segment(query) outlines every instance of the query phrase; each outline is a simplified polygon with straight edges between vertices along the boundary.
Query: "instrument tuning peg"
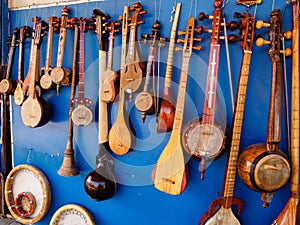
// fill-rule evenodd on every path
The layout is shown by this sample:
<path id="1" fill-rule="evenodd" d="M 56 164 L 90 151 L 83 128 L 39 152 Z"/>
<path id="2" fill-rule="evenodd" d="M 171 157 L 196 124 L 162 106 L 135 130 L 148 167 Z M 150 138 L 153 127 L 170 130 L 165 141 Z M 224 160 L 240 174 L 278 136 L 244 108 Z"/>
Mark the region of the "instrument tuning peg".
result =
<path id="1" fill-rule="evenodd" d="M 111 18 L 111 16 L 110 15 L 106 15 L 102 17 L 103 20 L 107 20 Z"/>
<path id="2" fill-rule="evenodd" d="M 265 27 L 270 27 L 270 24 L 268 23 L 263 22 L 265 21 L 259 20 L 256 22 L 256 27 L 257 29 L 261 29 Z"/>
<path id="3" fill-rule="evenodd" d="M 270 44 L 272 42 L 262 39 L 264 38 L 260 37 L 256 40 L 256 45 L 258 46 L 262 46 L 266 44 Z"/>
<path id="4" fill-rule="evenodd" d="M 193 46 L 194 51 L 195 50 L 199 50 L 198 51 L 202 49 L 202 46 Z"/>
<path id="5" fill-rule="evenodd" d="M 204 32 L 204 30 L 203 26 L 198 26 L 195 30 L 196 33 L 200 35 Z"/>
<path id="6" fill-rule="evenodd" d="M 228 25 L 228 28 L 229 26 L 230 30 L 234 30 L 242 28 L 241 27 L 241 25 L 235 21 L 231 21 Z"/>
<path id="7" fill-rule="evenodd" d="M 244 17 L 241 13 L 237 12 L 235 12 L 233 16 L 235 18 L 239 19 L 240 18 L 244 18 Z"/>
<path id="8" fill-rule="evenodd" d="M 291 56 L 292 52 L 292 49 L 290 48 L 286 48 L 285 50 L 281 50 L 280 53 L 284 54 L 286 57 Z"/>
<path id="9" fill-rule="evenodd" d="M 204 12 L 200 12 L 198 15 L 198 20 L 203 21 L 205 19 L 213 19 L 213 16 L 207 15 L 206 16 Z"/>
<path id="10" fill-rule="evenodd" d="M 175 50 L 176 51 L 182 51 L 184 49 L 180 47 L 176 47 Z"/>
<path id="11" fill-rule="evenodd" d="M 143 24 L 146 22 L 143 20 L 141 20 L 137 22 L 139 24 L 137 25 Z"/>
<path id="12" fill-rule="evenodd" d="M 115 33 L 119 33 L 120 32 L 120 28 L 119 30 L 118 28 L 114 30 Z"/>
<path id="13" fill-rule="evenodd" d="M 178 31 L 178 35 L 185 35 L 187 33 L 184 31 Z"/>
<path id="14" fill-rule="evenodd" d="M 202 38 L 195 38 L 192 40 L 200 42 L 202 41 Z"/>
<path id="15" fill-rule="evenodd" d="M 141 34 L 141 37 L 145 39 L 151 38 L 150 37 L 150 35 L 148 34 L 143 33 L 145 34 Z"/>
<path id="16" fill-rule="evenodd" d="M 140 16 L 141 15 L 147 14 L 147 12 L 148 11 L 144 10 L 140 12 Z"/>
<path id="17" fill-rule="evenodd" d="M 290 31 L 288 31 L 284 33 L 284 36 L 286 40 L 290 40 L 292 37 L 292 32 Z"/>
<path id="18" fill-rule="evenodd" d="M 177 39 L 177 43 L 184 43 L 184 40 L 182 39 Z"/>
<path id="19" fill-rule="evenodd" d="M 114 25 L 119 27 L 120 25 L 121 27 L 121 23 L 119 22 L 114 22 Z"/>
<path id="20" fill-rule="evenodd" d="M 242 41 L 242 38 L 234 34 L 230 34 L 228 37 L 228 41 L 231 43 Z"/>

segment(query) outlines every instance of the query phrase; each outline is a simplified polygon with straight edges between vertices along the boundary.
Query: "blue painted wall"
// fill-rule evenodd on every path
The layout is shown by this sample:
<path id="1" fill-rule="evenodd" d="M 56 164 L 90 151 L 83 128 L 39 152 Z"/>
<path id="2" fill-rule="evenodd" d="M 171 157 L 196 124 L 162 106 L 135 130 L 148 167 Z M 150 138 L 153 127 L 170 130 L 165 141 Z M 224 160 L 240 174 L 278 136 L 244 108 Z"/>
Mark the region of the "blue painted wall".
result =
<path id="1" fill-rule="evenodd" d="M 95 166 L 95 157 L 98 152 L 97 139 L 97 118 L 87 127 L 74 127 L 74 144 L 76 162 L 80 170 L 80 175 L 68 178 L 57 175 L 57 171 L 61 165 L 67 137 L 67 125 L 69 105 L 69 87 L 62 87 L 60 96 L 56 96 L 56 91 L 43 91 L 43 98 L 52 104 L 54 113 L 50 122 L 41 127 L 32 129 L 23 125 L 20 115 L 20 107 L 12 103 L 13 114 L 14 161 L 15 165 L 28 163 L 38 167 L 45 173 L 50 182 L 53 196 L 50 208 L 46 215 L 37 225 L 47 225 L 55 211 L 65 204 L 74 203 L 82 205 L 90 211 L 94 217 L 97 224 L 110 225 L 153 225 L 172 225 L 198 224 L 199 219 L 207 210 L 210 203 L 221 195 L 227 152 L 209 166 L 204 181 L 199 180 L 198 162 L 191 158 L 188 163 L 189 173 L 189 181 L 186 189 L 180 196 L 172 196 L 156 190 L 151 183 L 151 171 L 162 150 L 169 138 L 169 134 L 157 134 L 155 116 L 147 116 L 145 124 L 141 123 L 140 114 L 134 107 L 133 103 L 126 104 L 134 128 L 137 134 L 134 149 L 124 156 L 113 155 L 115 162 L 115 173 L 118 183 L 116 195 L 111 199 L 101 202 L 95 202 L 88 197 L 84 190 L 83 183 L 85 177 Z M 253 50 L 246 103 L 241 144 L 241 150 L 252 144 L 265 141 L 268 108 L 271 64 L 267 52 L 267 45 L 261 48 L 254 45 Z M 235 188 L 235 196 L 241 198 L 244 204 L 243 212 L 239 217 L 241 224 L 246 225 L 254 224 L 261 225 L 270 224 L 282 210 L 289 196 L 289 184 L 275 194 L 274 198 L 269 208 L 265 209 L 261 206 L 260 194 L 249 190 L 237 176 Z M 193 54 L 190 65 L 184 125 L 202 112 L 210 38 L 210 34 L 203 34 L 202 50 Z M 86 76 L 86 97 L 91 98 L 97 108 L 98 100 L 98 56 L 96 35 L 89 31 L 86 34 L 86 60 L 85 64 Z M 133 3 L 123 0 L 87 3 L 75 5 L 70 5 L 70 17 L 90 17 L 93 9 L 98 8 L 111 16 L 113 20 L 117 20 L 119 16 L 123 14 L 123 6 Z M 225 45 L 222 40 L 220 56 L 219 83 L 219 91 L 222 109 L 228 124 L 231 128 L 233 114 L 231 109 Z M 27 25 L 32 26 L 31 18 L 37 15 L 44 20 L 53 15 L 61 17 L 61 6 L 45 8 L 11 11 L 11 28 Z M 191 1 L 183 1 L 178 27 L 181 31 L 185 29 L 188 16 L 196 16 L 202 11 L 209 15 L 213 10 L 213 1 L 198 1 L 198 5 L 190 9 Z M 242 53 L 239 44 L 230 44 L 229 49 L 230 53 L 234 92 L 236 92 Z M 171 26 L 170 17 L 174 1 L 162 0 L 160 19 L 162 28 L 161 35 L 169 38 Z M 146 24 L 139 26 L 139 33 L 151 33 L 151 26 L 155 19 L 155 2 L 143 0 L 142 4 L 149 14 L 142 16 Z M 284 31 L 291 29 L 291 5 L 286 7 L 285 1 L 275 1 L 275 8 L 285 12 L 283 17 Z M 63 66 L 71 69 L 73 46 L 73 30 L 67 30 L 66 51 Z M 272 6 L 272 1 L 264 0 L 262 4 L 258 6 L 256 18 L 268 21 Z M 233 20 L 233 13 L 246 11 L 245 7 L 236 5 L 234 1 L 229 1 L 224 8 L 225 17 L 227 21 Z M 181 63 L 181 53 L 175 53 L 173 76 L 174 86 L 173 90 L 175 95 L 179 78 Z M 115 38 L 114 70 L 118 71 L 120 63 L 121 35 Z M 167 48 L 161 50 L 161 57 L 160 78 L 164 77 L 167 54 Z M 29 66 L 30 40 L 27 40 L 25 46 L 25 75 Z M 109 122 L 110 126 L 116 117 L 117 111 L 117 102 L 110 105 Z M 47 35 L 42 43 L 40 65 L 44 66 L 46 53 Z M 58 34 L 54 34 L 53 43 L 53 67 L 56 61 Z M 287 58 L 287 72 L 290 88 L 291 66 L 291 60 Z M 12 79 L 17 79 L 17 59 L 14 60 Z M 283 127 L 280 148 L 286 151 L 286 147 Z M 201 22 L 197 20 L 196 25 L 203 25 L 210 29 L 211 21 L 205 21 Z M 141 45 L 143 57 L 146 61 L 148 51 L 147 46 Z M 267 38 L 267 29 L 255 31 Z M 254 6 L 248 11 L 254 14 Z M 159 7 L 159 0 L 156 6 L 157 12 Z M 291 42 L 286 42 L 286 46 L 290 46 Z M 163 85 L 163 80 L 161 80 L 161 92 Z"/>

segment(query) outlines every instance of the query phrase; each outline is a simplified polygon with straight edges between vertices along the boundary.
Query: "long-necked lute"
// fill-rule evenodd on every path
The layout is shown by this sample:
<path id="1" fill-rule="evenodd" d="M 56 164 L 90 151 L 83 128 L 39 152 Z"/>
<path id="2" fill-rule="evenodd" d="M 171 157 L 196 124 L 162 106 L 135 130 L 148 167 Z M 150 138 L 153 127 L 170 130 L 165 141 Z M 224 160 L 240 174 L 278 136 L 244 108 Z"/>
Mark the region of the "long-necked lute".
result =
<path id="1" fill-rule="evenodd" d="M 34 19 L 34 25 L 32 33 L 32 37 L 33 41 L 32 42 L 30 62 L 28 72 L 24 84 L 29 84 L 25 88 L 27 97 L 24 101 L 21 107 L 21 112 L 20 110 L 22 120 L 25 125 L 32 128 L 42 125 L 46 124 L 50 119 L 52 115 L 52 110 L 51 105 L 44 100 L 41 95 L 40 87 L 36 83 L 37 77 L 38 65 L 40 46 L 42 42 L 42 37 L 45 35 L 44 32 L 47 28 L 47 23 L 39 20 L 36 16 Z"/>
<path id="2" fill-rule="evenodd" d="M 99 94 L 98 135 L 98 153 L 96 157 L 96 168 L 87 175 L 84 182 L 84 187 L 86 192 L 90 198 L 96 201 L 100 201 L 108 199 L 114 196 L 117 186 L 113 171 L 113 162 L 108 151 L 109 150 L 108 141 L 108 110 L 107 103 L 101 100 L 100 95 L 102 86 L 105 81 L 106 59 L 106 45 L 105 43 L 107 39 L 106 33 L 108 26 L 106 22 L 109 16 L 104 14 L 103 12 L 98 9 L 93 10 L 93 15 L 95 18 L 95 23 L 96 27 L 95 31 L 97 36 L 99 49 Z"/>
<path id="3" fill-rule="evenodd" d="M 240 17 L 240 28 L 241 37 L 238 37 L 231 35 L 229 40 L 234 41 L 241 40 L 240 43 L 243 53 L 239 79 L 236 100 L 232 131 L 232 137 L 230 150 L 227 163 L 227 168 L 225 172 L 225 177 L 223 187 L 223 193 L 222 197 L 217 199 L 212 202 L 208 211 L 200 218 L 199 225 L 207 224 L 230 225 L 240 225 L 240 223 L 233 213 L 232 208 L 233 204 L 238 206 L 238 214 L 240 214 L 242 207 L 242 201 L 233 195 L 236 175 L 238 156 L 240 145 L 240 141 L 242 129 L 244 110 L 250 66 L 254 36 L 254 32 L 255 22 L 253 16 L 245 13 L 241 14 L 235 13 L 235 17 Z"/>
<path id="4" fill-rule="evenodd" d="M 272 73 L 270 85 L 270 97 L 267 128 L 266 143 L 260 144 L 253 144 L 242 151 L 238 161 L 238 173 L 243 182 L 251 189 L 262 193 L 261 198 L 263 202 L 263 207 L 268 207 L 268 203 L 272 201 L 273 194 L 287 183 L 290 177 L 291 170 L 289 161 L 286 155 L 278 146 L 281 140 L 281 96 L 282 64 L 282 53 L 284 53 L 282 49 L 281 37 L 283 36 L 281 14 L 279 10 L 273 10 L 270 16 L 271 16 L 269 24 L 265 23 L 262 21 L 257 21 L 256 28 L 269 27 L 269 40 L 266 41 L 261 38 L 257 39 L 257 45 L 260 46 L 264 44 L 269 44 L 268 54 L 271 60 L 272 68 Z"/>
<path id="5" fill-rule="evenodd" d="M 184 42 L 184 46 L 182 50 L 182 64 L 180 76 L 179 87 L 176 107 L 173 128 L 168 142 L 158 159 L 155 167 L 153 171 L 153 179 L 154 187 L 159 190 L 166 193 L 170 194 L 175 195 L 181 194 L 185 189 L 187 184 L 187 178 L 186 173 L 184 156 L 182 147 L 181 142 L 181 133 L 184 110 L 186 92 L 186 88 L 188 79 L 188 75 L 189 63 L 192 52 L 193 49 L 200 50 L 202 46 L 193 47 L 193 41 L 200 40 L 194 37 L 195 24 L 195 20 L 192 16 L 188 20 L 185 32 L 180 32 L 181 34 L 185 34 L 185 40 L 180 40 L 177 42 Z"/>
<path id="6" fill-rule="evenodd" d="M 300 99 L 300 93 L 299 54 L 299 14 L 299 0 L 292 0 L 292 24 L 293 28 L 292 41 L 292 77 L 291 100 L 291 136 L 290 155 L 292 167 L 292 172 L 290 182 L 290 196 L 287 203 L 282 211 L 272 224 L 273 225 L 298 225 L 300 221 L 299 220 L 299 180 L 299 122 L 300 120 L 299 115 L 300 111 L 300 107 L 299 103 Z"/>
<path id="7" fill-rule="evenodd" d="M 179 18 L 180 13 L 181 3 L 177 3 L 176 5 L 175 14 L 170 34 L 170 38 L 169 45 L 168 54 L 164 84 L 164 86 L 163 95 L 161 100 L 160 107 L 159 117 L 157 131 L 158 133 L 165 132 L 172 130 L 174 120 L 175 110 L 175 104 L 173 99 L 171 90 L 172 76 L 173 59 L 174 55 L 175 42 L 177 26 Z"/>

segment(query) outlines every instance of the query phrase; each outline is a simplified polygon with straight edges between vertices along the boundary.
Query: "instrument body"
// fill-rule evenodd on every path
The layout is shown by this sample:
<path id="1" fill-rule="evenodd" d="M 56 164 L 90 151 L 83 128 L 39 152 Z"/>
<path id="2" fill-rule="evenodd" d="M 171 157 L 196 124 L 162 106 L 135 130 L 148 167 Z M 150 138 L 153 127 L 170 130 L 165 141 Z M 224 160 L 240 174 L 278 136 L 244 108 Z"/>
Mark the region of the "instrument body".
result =
<path id="1" fill-rule="evenodd" d="M 290 163 L 285 153 L 277 147 L 281 138 L 280 126 L 281 102 L 281 80 L 282 72 L 281 39 L 282 35 L 281 26 L 281 15 L 279 10 L 273 10 L 271 14 L 269 32 L 269 48 L 268 53 L 272 63 L 272 72 L 270 97 L 266 143 L 264 144 L 255 144 L 248 147 L 241 153 L 238 163 L 238 173 L 244 183 L 250 188 L 256 191 L 262 192 L 263 207 L 268 207 L 268 203 L 272 200 L 273 193 L 283 187 L 289 179 L 290 175 Z"/>
<path id="2" fill-rule="evenodd" d="M 176 108 L 175 113 L 175 117 L 173 127 L 169 140 L 167 144 L 164 148 L 159 158 L 153 171 L 153 179 L 154 187 L 159 190 L 168 194 L 177 195 L 183 192 L 187 184 L 187 180 L 185 167 L 185 163 L 182 146 L 181 145 L 181 133 L 182 123 L 184 112 L 184 108 L 186 92 L 186 88 L 188 77 L 189 60 L 192 54 L 193 44 L 194 40 L 194 36 L 195 18 L 189 17 L 185 33 L 185 37 L 183 51 L 182 63 L 179 86 Z"/>
<path id="3" fill-rule="evenodd" d="M 180 13 L 181 3 L 177 3 L 176 6 L 174 19 L 172 25 L 170 36 L 169 46 L 165 77 L 164 87 L 163 94 L 160 105 L 160 112 L 157 130 L 158 133 L 170 131 L 172 130 L 174 120 L 175 112 L 174 102 L 171 91 L 172 73 L 173 60 L 174 54 L 175 44 L 176 32 Z"/>

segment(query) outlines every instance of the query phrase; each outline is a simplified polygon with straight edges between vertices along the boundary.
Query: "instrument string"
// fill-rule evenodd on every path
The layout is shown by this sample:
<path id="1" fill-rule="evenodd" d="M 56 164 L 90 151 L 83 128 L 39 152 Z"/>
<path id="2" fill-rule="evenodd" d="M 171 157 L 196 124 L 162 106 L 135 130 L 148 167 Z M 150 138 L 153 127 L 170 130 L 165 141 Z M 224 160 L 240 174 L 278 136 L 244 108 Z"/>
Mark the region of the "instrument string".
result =
<path id="1" fill-rule="evenodd" d="M 256 2 L 254 10 L 253 17 L 255 19 L 257 12 L 258 4 Z"/>
<path id="2" fill-rule="evenodd" d="M 12 99 L 12 95 L 9 95 L 9 104 L 10 108 L 9 106 L 10 123 L 10 128 L 11 144 L 11 148 L 12 164 L 12 168 L 16 167 L 15 166 L 14 161 L 14 145 L 13 130 L 13 122 L 12 109 L 13 105 L 12 107 L 13 104 L 11 104 L 12 100 L 10 99 Z"/>
<path id="3" fill-rule="evenodd" d="M 157 18 L 159 22 L 160 18 L 160 17 L 162 5 L 161 6 L 162 0 L 160 0 L 159 9 L 158 14 L 158 18 Z"/>

